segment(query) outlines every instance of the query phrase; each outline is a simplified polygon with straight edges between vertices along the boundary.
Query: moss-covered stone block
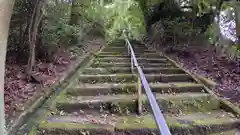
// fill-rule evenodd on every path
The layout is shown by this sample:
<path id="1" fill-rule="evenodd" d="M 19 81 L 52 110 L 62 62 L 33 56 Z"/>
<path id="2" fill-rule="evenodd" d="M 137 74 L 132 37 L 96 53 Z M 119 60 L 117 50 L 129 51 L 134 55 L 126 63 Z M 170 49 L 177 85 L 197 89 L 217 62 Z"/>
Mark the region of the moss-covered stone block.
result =
<path id="1" fill-rule="evenodd" d="M 90 96 L 86 98 L 82 97 L 83 98 L 78 97 L 74 98 L 66 98 L 56 103 L 56 106 L 58 110 L 62 110 L 66 112 L 72 112 L 80 110 L 80 109 L 88 111 L 94 110 L 98 112 L 108 112 L 118 114 L 124 114 L 135 113 L 137 109 L 137 107 L 136 96 L 121 95 L 119 96 L 100 96 L 96 98 L 97 97 Z"/>
<path id="2" fill-rule="evenodd" d="M 90 75 L 95 74 L 118 74 L 116 73 L 121 74 L 129 74 L 131 73 L 131 69 L 130 67 L 128 68 L 123 68 L 125 67 L 121 68 L 116 68 L 118 67 L 114 68 L 111 67 L 107 68 L 90 68 L 86 69 L 81 73 L 86 74 L 92 74 Z"/>
<path id="3" fill-rule="evenodd" d="M 157 98 L 157 100 L 159 104 L 162 108 L 164 112 L 172 113 L 176 114 L 180 114 L 182 113 L 186 114 L 194 112 L 205 112 L 213 110 L 219 110 L 220 108 L 220 104 L 219 100 L 216 99 L 210 95 L 206 94 L 197 94 L 191 93 L 189 94 L 170 95 L 169 96 L 161 98 Z"/>
<path id="4" fill-rule="evenodd" d="M 90 65 L 90 67 L 95 68 L 100 67 L 104 68 L 111 67 L 129 67 L 132 65 L 129 63 L 115 63 L 101 62 L 102 63 L 98 62 L 100 63 L 94 63 Z"/>
<path id="5" fill-rule="evenodd" d="M 114 82 L 115 83 L 133 83 L 137 81 L 137 76 L 133 74 L 111 74 L 107 75 L 80 75 L 79 80 L 80 83 L 88 83 L 92 84 L 99 83 L 106 83 L 106 82 L 110 83 Z"/>
<path id="6" fill-rule="evenodd" d="M 108 88 L 102 89 L 98 88 L 94 89 L 93 87 L 93 89 L 89 88 L 72 88 L 68 90 L 66 94 L 68 95 L 75 96 L 93 96 L 104 95 L 121 94 L 132 94 L 136 93 L 137 89 L 136 91 L 136 86 L 124 86 L 126 87 L 118 88 Z"/>

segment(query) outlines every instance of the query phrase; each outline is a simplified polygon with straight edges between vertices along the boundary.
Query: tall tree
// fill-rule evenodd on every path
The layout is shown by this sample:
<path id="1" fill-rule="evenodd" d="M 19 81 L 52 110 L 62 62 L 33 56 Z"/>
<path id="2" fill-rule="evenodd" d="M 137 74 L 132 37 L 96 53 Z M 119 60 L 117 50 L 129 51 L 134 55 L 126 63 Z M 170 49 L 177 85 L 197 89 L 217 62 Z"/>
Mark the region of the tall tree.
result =
<path id="1" fill-rule="evenodd" d="M 32 74 L 33 67 L 35 64 L 35 59 L 36 39 L 37 38 L 39 25 L 42 19 L 44 14 L 43 9 L 46 3 L 45 4 L 45 0 L 36 0 L 35 6 L 33 11 L 31 19 L 28 30 L 29 38 L 29 58 L 28 60 L 27 73 L 30 81 L 32 79 L 30 78 Z"/>
<path id="2" fill-rule="evenodd" d="M 235 15 L 236 29 L 237 42 L 237 46 L 240 47 L 240 1 L 238 0 L 236 0 L 236 3 L 234 5 Z"/>
<path id="3" fill-rule="evenodd" d="M 83 10 L 84 8 L 82 7 L 85 7 L 89 5 L 90 1 L 91 0 L 72 0 L 71 15 L 71 17 L 69 23 L 71 25 L 81 25 L 81 21 L 83 21 L 83 14 L 84 10 Z M 78 37 L 77 37 L 74 35 L 72 35 L 71 40 L 72 40 L 71 43 L 74 44 L 78 42 Z"/>
<path id="4" fill-rule="evenodd" d="M 0 135 L 4 135 L 6 134 L 5 125 L 5 114 L 4 109 L 5 111 L 4 102 L 4 83 L 5 65 L 6 51 L 7 47 L 7 43 L 9 28 L 10 21 L 14 4 L 14 0 L 0 0 L 0 88 L 1 86 L 0 91 Z"/>
<path id="5" fill-rule="evenodd" d="M 70 21 L 69 24 L 73 25 L 77 25 L 81 24 L 81 22 L 84 17 L 83 18 L 84 9 L 88 6 L 90 6 L 91 0 L 72 0 L 71 15 Z"/>
<path id="6" fill-rule="evenodd" d="M 76 25 L 80 24 L 80 23 L 82 16 L 81 10 L 84 2 L 86 0 L 72 0 L 71 15 L 70 22 L 68 23 L 72 25 Z"/>

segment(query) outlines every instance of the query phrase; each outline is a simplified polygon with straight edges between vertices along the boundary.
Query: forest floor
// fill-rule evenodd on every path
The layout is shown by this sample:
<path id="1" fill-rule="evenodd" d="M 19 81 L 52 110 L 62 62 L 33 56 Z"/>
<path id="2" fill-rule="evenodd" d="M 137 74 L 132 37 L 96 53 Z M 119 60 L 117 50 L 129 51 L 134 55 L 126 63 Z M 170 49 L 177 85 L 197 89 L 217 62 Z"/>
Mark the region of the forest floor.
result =
<path id="1" fill-rule="evenodd" d="M 237 104 L 240 108 L 240 59 L 234 61 L 230 60 L 225 56 L 223 54 L 217 53 L 216 48 L 215 46 L 209 45 L 206 41 L 202 41 L 196 40 L 191 45 L 184 47 L 180 47 L 180 52 L 179 52 L 175 50 L 170 53 L 169 52 L 168 48 L 170 47 L 168 46 L 160 47 L 166 54 L 176 61 L 183 67 L 189 71 L 193 73 L 196 73 L 212 80 L 216 82 L 217 84 L 216 88 L 214 90 L 216 94 L 230 101 L 235 104 Z"/>
<path id="2" fill-rule="evenodd" d="M 212 80 L 216 82 L 217 86 L 214 90 L 218 95 L 227 99 L 233 102 L 234 103 L 240 103 L 240 68 L 239 66 L 240 62 L 239 60 L 237 65 L 237 61 L 231 62 L 225 57 L 222 56 L 217 54 L 212 47 L 210 48 L 190 47 L 185 50 L 189 52 L 189 56 L 179 55 L 172 55 L 181 65 L 182 66 L 191 72 L 199 74 Z"/>
<path id="3" fill-rule="evenodd" d="M 83 55 L 98 50 L 102 46 L 104 41 L 101 39 L 92 39 L 94 40 L 89 40 L 84 43 L 84 47 L 74 48 L 74 53 L 70 50 L 64 50 L 62 49 L 57 51 L 54 56 L 54 60 L 48 63 L 44 62 L 37 61 L 35 70 L 34 74 L 40 81 L 41 79 L 41 84 L 37 84 L 28 82 L 26 78 L 26 74 L 24 73 L 26 66 L 12 63 L 7 63 L 5 71 L 5 82 L 4 86 L 5 92 L 4 97 L 5 95 L 5 111 L 6 117 L 13 117 L 18 114 L 15 113 L 25 110 L 26 104 L 30 101 L 34 101 L 37 96 L 39 97 L 41 93 L 45 93 L 44 88 L 53 84 L 65 74 L 66 74 L 68 68 L 72 65 L 76 64 L 77 60 Z M 78 52 L 76 53 L 77 48 Z"/>

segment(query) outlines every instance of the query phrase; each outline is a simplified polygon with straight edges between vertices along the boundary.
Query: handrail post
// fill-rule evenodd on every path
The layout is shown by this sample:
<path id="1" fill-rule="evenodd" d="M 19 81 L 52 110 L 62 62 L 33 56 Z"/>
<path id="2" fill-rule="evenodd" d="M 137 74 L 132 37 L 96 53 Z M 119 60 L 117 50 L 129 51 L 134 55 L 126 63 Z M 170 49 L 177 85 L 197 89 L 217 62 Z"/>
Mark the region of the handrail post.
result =
<path id="1" fill-rule="evenodd" d="M 125 40 L 128 51 L 128 56 L 130 53 L 130 48 L 127 41 Z"/>
<path id="2" fill-rule="evenodd" d="M 134 66 L 132 54 L 131 56 L 131 72 L 134 73 Z"/>
<path id="3" fill-rule="evenodd" d="M 138 76 L 138 85 L 137 89 L 138 93 L 138 112 L 140 116 L 143 112 L 142 107 L 142 84 L 141 79 L 139 74 Z"/>

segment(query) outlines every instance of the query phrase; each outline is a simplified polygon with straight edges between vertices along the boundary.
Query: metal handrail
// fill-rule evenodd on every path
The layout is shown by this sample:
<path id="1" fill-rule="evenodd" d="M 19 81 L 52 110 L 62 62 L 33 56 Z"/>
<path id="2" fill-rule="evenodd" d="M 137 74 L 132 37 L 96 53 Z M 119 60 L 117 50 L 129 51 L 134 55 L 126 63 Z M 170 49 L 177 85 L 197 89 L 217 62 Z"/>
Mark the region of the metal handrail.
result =
<path id="1" fill-rule="evenodd" d="M 155 97 L 154 96 L 151 89 L 150 88 L 149 84 L 144 74 L 142 69 L 138 64 L 134 51 L 126 35 L 125 36 L 125 31 L 123 31 L 123 35 L 125 38 L 126 43 L 128 50 L 131 54 L 131 66 L 133 72 L 133 66 L 135 66 L 136 67 L 140 77 L 142 85 L 145 90 L 147 97 L 148 100 L 150 104 L 151 108 L 153 112 L 154 118 L 157 126 L 160 132 L 160 135 L 171 135 L 169 128 L 161 111 Z"/>

